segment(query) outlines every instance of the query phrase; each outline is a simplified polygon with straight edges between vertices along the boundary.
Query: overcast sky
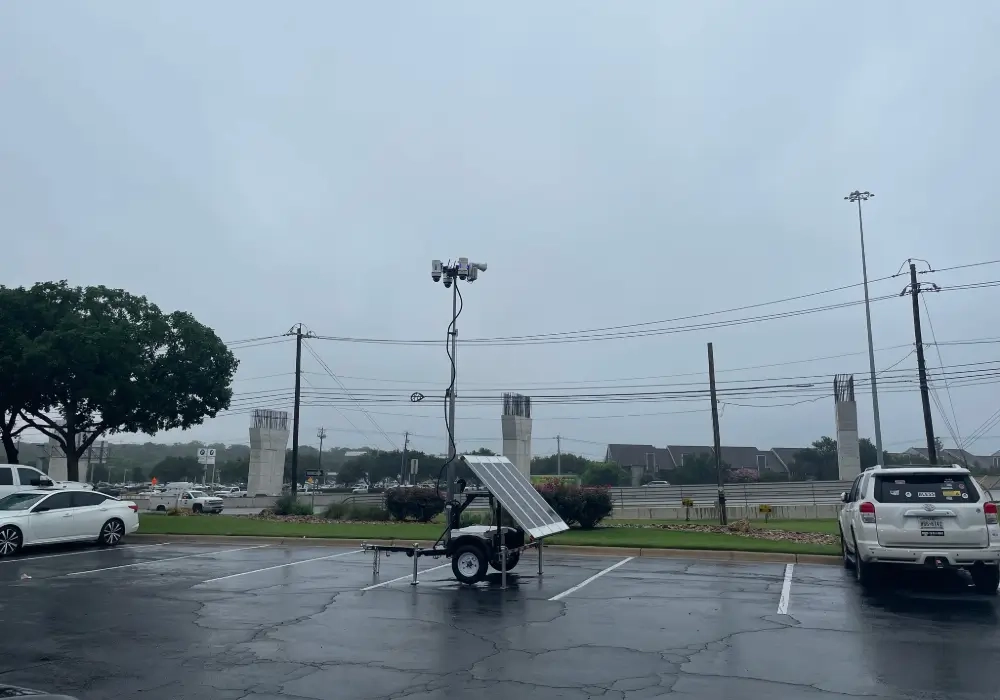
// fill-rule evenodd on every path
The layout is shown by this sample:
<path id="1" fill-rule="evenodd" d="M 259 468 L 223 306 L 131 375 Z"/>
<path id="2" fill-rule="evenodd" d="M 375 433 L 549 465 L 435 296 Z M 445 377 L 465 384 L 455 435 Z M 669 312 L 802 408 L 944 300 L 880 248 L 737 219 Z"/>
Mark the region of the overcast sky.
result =
<path id="1" fill-rule="evenodd" d="M 607 2 L 463 3 L 12 1 L 0 3 L 0 284 L 17 285 L 52 279 L 119 287 L 145 295 L 166 310 L 186 309 L 229 341 L 280 334 L 299 321 L 318 335 L 441 340 L 435 347 L 310 341 L 309 345 L 352 390 L 404 399 L 417 390 L 429 396 L 422 404 L 368 404 L 372 417 L 398 446 L 406 429 L 418 450 L 445 451 L 441 398 L 449 372 L 443 344 L 452 299 L 429 275 L 430 259 L 467 256 L 490 267 L 465 293 L 460 338 L 530 335 L 673 319 L 860 283 L 857 210 L 842 197 L 855 188 L 877 193 L 864 209 L 870 278 L 892 276 L 910 256 L 940 268 L 1000 259 L 996 189 L 1000 87 L 1000 3 Z M 500 448 L 500 392 L 589 393 L 704 389 L 707 341 L 714 342 L 720 385 L 815 383 L 795 397 L 731 397 L 722 410 L 722 440 L 727 445 L 802 446 L 833 430 L 832 374 L 855 373 L 862 435 L 873 435 L 863 305 L 715 329 L 576 343 L 460 349 L 460 396 L 496 396 L 492 405 L 459 405 L 458 446 Z M 698 400 L 534 406 L 534 452 L 553 453 L 558 433 L 566 450 L 599 457 L 607 443 L 711 444 L 708 400 Z M 160 434 L 159 440 L 246 441 L 250 407 L 290 408 L 295 345 L 285 342 L 240 348 L 234 411 L 189 431 Z M 936 338 L 941 342 L 998 338 L 1000 286 L 927 295 Z M 912 309 L 907 297 L 872 304 L 877 369 L 914 378 Z M 303 407 L 302 442 L 314 445 L 320 425 L 329 431 L 327 444 L 393 447 L 354 405 Z M 923 444 L 919 392 L 898 382 L 880 396 L 884 443 L 892 451 Z M 959 431 L 967 436 L 1000 409 L 996 378 L 961 382 L 951 390 Z M 857 286 L 836 293 L 645 329 L 736 319 L 861 300 Z M 995 361 L 1000 343 L 940 346 L 945 367 Z M 1000 263 L 920 276 L 941 286 L 1000 280 Z M 307 350 L 303 360 L 306 391 L 338 386 Z M 872 283 L 873 298 L 899 293 L 908 281 L 901 277 Z M 969 449 L 980 455 L 1000 449 L 999 425 Z M 935 426 L 947 445 L 954 443 L 935 405 Z M 955 423 L 943 384 L 938 397 Z"/>

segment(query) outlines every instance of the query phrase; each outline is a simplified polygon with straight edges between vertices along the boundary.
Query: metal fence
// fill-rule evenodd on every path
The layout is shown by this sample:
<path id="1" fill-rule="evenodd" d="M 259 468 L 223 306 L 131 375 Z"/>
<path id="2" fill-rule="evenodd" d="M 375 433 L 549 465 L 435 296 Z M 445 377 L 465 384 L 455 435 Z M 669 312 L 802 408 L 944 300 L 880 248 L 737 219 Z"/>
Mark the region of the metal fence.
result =
<path id="1" fill-rule="evenodd" d="M 816 505 L 837 504 L 841 503 L 841 493 L 851 489 L 852 481 L 815 481 L 809 482 L 726 484 L 724 488 L 727 505 L 753 507 L 763 504 L 775 506 L 782 505 Z M 616 508 L 667 507 L 680 507 L 683 499 L 690 498 L 696 506 L 711 506 L 716 504 L 718 496 L 717 485 L 691 485 L 613 488 L 612 495 Z"/>

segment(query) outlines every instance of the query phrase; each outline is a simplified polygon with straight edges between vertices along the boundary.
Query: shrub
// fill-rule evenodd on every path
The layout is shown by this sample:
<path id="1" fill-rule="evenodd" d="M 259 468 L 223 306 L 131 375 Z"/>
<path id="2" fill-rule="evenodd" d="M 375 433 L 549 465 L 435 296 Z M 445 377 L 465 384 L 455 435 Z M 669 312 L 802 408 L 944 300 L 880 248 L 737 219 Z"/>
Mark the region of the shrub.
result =
<path id="1" fill-rule="evenodd" d="M 278 498 L 272 510 L 277 515 L 294 515 L 298 516 L 313 515 L 313 508 L 308 504 L 298 501 L 291 493 Z"/>
<path id="2" fill-rule="evenodd" d="M 434 488 L 412 487 L 414 488 L 395 488 L 387 490 L 385 494 L 385 508 L 392 517 L 397 520 L 413 519 L 422 522 L 428 522 L 444 511 L 445 501 Z"/>
<path id="3" fill-rule="evenodd" d="M 376 505 L 352 505 L 349 509 L 346 518 L 350 520 L 369 521 L 388 521 L 391 517 L 390 513 L 384 508 Z"/>
<path id="4" fill-rule="evenodd" d="M 584 472 L 581 479 L 582 483 L 587 486 L 615 486 L 619 485 L 621 477 L 621 470 L 616 464 L 610 463 L 601 463 L 589 466 Z"/>
<path id="5" fill-rule="evenodd" d="M 349 509 L 347 504 L 340 502 L 332 502 L 326 506 L 323 512 L 323 517 L 332 520 L 338 520 L 346 517 L 348 513 Z"/>
<path id="6" fill-rule="evenodd" d="M 610 491 L 606 488 L 596 487 L 582 487 L 552 480 L 539 485 L 537 489 L 542 496 L 563 520 L 570 525 L 578 524 L 582 529 L 591 529 L 611 514 L 613 507 Z"/>

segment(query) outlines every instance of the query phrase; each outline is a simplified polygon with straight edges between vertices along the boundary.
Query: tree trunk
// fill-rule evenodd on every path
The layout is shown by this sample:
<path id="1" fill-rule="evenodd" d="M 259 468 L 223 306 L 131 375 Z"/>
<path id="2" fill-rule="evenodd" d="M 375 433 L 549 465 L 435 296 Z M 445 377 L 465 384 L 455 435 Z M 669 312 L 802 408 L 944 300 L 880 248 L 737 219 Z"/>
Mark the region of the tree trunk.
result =
<path id="1" fill-rule="evenodd" d="M 73 449 L 65 451 L 67 463 L 67 481 L 79 481 L 79 457 Z"/>
<path id="2" fill-rule="evenodd" d="M 18 455 L 19 457 L 19 451 L 16 443 L 5 430 L 0 435 L 0 440 L 6 453 L 7 463 L 10 464 L 19 464 Z"/>

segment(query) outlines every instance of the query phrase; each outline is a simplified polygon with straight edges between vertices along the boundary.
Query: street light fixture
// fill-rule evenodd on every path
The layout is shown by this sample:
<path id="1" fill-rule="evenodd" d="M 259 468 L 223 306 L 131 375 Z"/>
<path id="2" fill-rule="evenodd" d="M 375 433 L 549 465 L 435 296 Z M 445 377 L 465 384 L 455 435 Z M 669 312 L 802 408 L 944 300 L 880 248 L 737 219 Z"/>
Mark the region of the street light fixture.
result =
<path id="1" fill-rule="evenodd" d="M 857 203 L 858 212 L 862 262 L 868 345 L 870 364 L 870 378 L 872 391 L 873 411 L 878 467 L 884 468 L 884 457 L 883 453 L 874 354 L 869 293 L 864 237 L 862 211 L 862 201 L 867 201 L 875 195 L 866 191 L 862 192 L 855 190 L 843 199 Z"/>
<path id="2" fill-rule="evenodd" d="M 446 288 L 452 288 L 453 311 L 448 333 L 450 346 L 449 353 L 451 364 L 451 378 L 447 397 L 449 402 L 448 417 L 447 499 L 445 507 L 450 508 L 454 495 L 456 446 L 455 441 L 455 419 L 457 388 L 457 342 L 458 332 L 457 321 L 461 311 L 458 302 L 461 295 L 458 289 L 459 280 L 473 282 L 477 280 L 479 273 L 487 271 L 487 263 L 470 262 L 468 258 L 462 257 L 455 263 L 443 264 L 441 260 L 432 260 L 431 278 L 435 282 L 441 281 Z"/>

